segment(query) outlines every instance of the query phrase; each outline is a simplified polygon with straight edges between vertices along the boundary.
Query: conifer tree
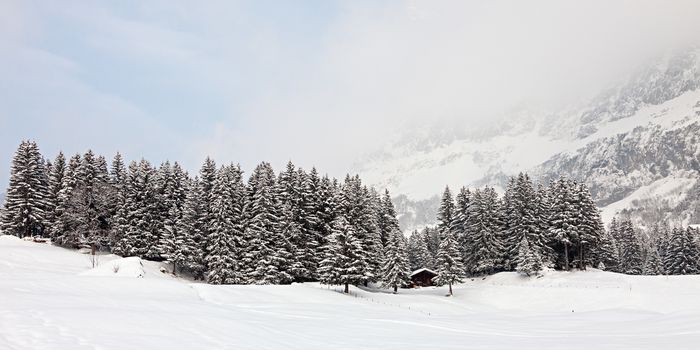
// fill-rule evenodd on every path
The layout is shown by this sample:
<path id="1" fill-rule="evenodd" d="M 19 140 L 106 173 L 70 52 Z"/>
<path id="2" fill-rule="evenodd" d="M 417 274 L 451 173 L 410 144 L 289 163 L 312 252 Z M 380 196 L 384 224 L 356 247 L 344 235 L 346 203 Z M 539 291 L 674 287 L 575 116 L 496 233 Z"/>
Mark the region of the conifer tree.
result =
<path id="1" fill-rule="evenodd" d="M 55 231 L 57 219 L 60 215 L 57 211 L 59 207 L 63 208 L 65 204 L 61 202 L 60 192 L 64 185 L 64 178 L 66 171 L 66 164 L 65 157 L 62 152 L 59 152 L 52 165 L 49 176 L 49 181 L 46 213 L 46 229 L 47 235 L 53 239 L 57 236 Z"/>
<path id="2" fill-rule="evenodd" d="M 111 218 L 110 223 L 110 228 L 109 239 L 113 252 L 118 253 L 118 244 L 122 238 L 127 229 L 128 224 L 125 205 L 126 203 L 126 182 L 127 174 L 121 153 L 117 153 L 113 159 L 110 171 L 109 182 L 111 189 L 109 193 L 109 197 L 108 204 Z"/>
<path id="3" fill-rule="evenodd" d="M 355 231 L 354 228 L 343 215 L 339 215 L 333 223 L 332 228 L 333 232 L 329 240 L 325 249 L 325 257 L 322 261 L 319 270 L 322 283 L 329 284 L 337 284 L 344 285 L 344 292 L 349 294 L 349 284 L 355 284 L 364 283 L 367 277 L 366 272 L 369 268 L 366 258 L 362 241 Z"/>
<path id="4" fill-rule="evenodd" d="M 577 246 L 580 238 L 579 234 L 577 204 L 577 197 L 573 191 L 574 183 L 567 179 L 561 178 L 552 184 L 550 192 L 552 196 L 551 201 L 550 234 L 556 247 L 555 250 L 561 252 L 560 258 L 562 262 L 560 266 L 569 271 L 572 259 L 571 248 Z"/>
<path id="5" fill-rule="evenodd" d="M 415 231 L 410 235 L 408 245 L 408 252 L 410 267 L 412 271 L 414 271 L 423 268 L 432 268 L 433 266 L 432 257 L 427 248 L 427 244 L 423 234 L 417 230 L 413 230 Z"/>
<path id="6" fill-rule="evenodd" d="M 461 261 L 461 255 L 452 232 L 447 231 L 440 245 L 436 259 L 437 276 L 433 280 L 434 283 L 439 286 L 447 284 L 449 287 L 449 296 L 453 296 L 452 286 L 453 284 L 462 282 L 462 278 L 465 274 L 464 267 Z"/>
<path id="7" fill-rule="evenodd" d="M 471 248 L 468 255 L 467 268 L 470 273 L 475 274 L 490 274 L 495 272 L 501 265 L 501 261 L 503 254 L 503 248 L 500 236 L 501 225 L 499 215 L 499 204 L 497 194 L 493 188 L 487 187 L 482 190 L 477 190 L 473 192 L 470 214 L 470 222 L 468 234 Z"/>
<path id="8" fill-rule="evenodd" d="M 248 248 L 243 260 L 250 282 L 258 284 L 279 284 L 291 282 L 292 277 L 289 273 L 291 254 L 289 250 L 290 245 L 287 239 L 282 234 L 280 223 L 281 210 L 279 200 L 277 196 L 275 175 L 269 163 L 263 162 L 256 167 L 249 179 L 245 212 L 247 223 L 245 234 Z"/>
<path id="9" fill-rule="evenodd" d="M 36 143 L 29 141 L 22 141 L 13 158 L 9 186 L 6 192 L 5 207 L 2 219 L 2 228 L 5 233 L 20 237 L 25 237 L 42 234 L 45 227 L 45 211 L 49 194 L 45 182 L 46 176 L 42 158 Z"/>
<path id="10" fill-rule="evenodd" d="M 600 243 L 596 248 L 595 253 L 595 260 L 597 263 L 597 267 L 607 271 L 618 271 L 620 261 L 619 254 L 619 250 L 615 239 L 609 231 L 607 231 L 601 236 Z"/>
<path id="11" fill-rule="evenodd" d="M 391 238 L 387 244 L 384 262 L 381 273 L 381 279 L 384 287 L 393 289 L 396 294 L 399 287 L 407 284 L 410 280 L 410 268 L 406 248 L 406 242 L 404 237 L 400 230 L 396 229 L 391 236 Z"/>
<path id="12" fill-rule="evenodd" d="M 469 253 L 473 249 L 469 234 L 470 217 L 471 193 L 468 188 L 462 187 L 456 197 L 455 213 L 453 223 L 453 227 L 460 251 L 462 255 L 462 261 L 466 263 L 469 259 Z"/>
<path id="13" fill-rule="evenodd" d="M 674 228 L 671 232 L 667 255 L 664 263 L 666 272 L 670 275 L 674 275 L 697 274 L 700 270 L 698 265 L 698 261 L 700 257 L 700 253 L 698 247 L 694 241 L 693 233 L 692 229 Z"/>
<path id="14" fill-rule="evenodd" d="M 626 220 L 619 223 L 619 235 L 620 237 L 618 241 L 620 253 L 620 272 L 633 275 L 638 275 L 642 273 L 643 264 L 642 251 L 641 246 L 631 222 L 632 221 Z"/>
<path id="15" fill-rule="evenodd" d="M 399 223 L 396 216 L 396 211 L 388 190 L 385 190 L 383 197 L 379 199 L 378 216 L 378 227 L 383 247 L 386 247 L 391 239 L 395 231 L 400 230 Z"/>
<path id="16" fill-rule="evenodd" d="M 642 273 L 645 275 L 659 275 L 663 274 L 663 265 L 657 250 L 656 247 L 651 247 L 647 252 Z"/>
<path id="17" fill-rule="evenodd" d="M 245 277 L 238 264 L 244 248 L 243 225 L 243 203 L 245 196 L 245 188 L 242 181 L 242 173 L 237 166 L 230 165 L 221 168 L 217 174 L 217 178 L 213 190 L 213 217 L 208 243 L 206 260 L 207 264 L 207 279 L 210 284 L 239 284 L 245 282 Z"/>
<path id="18" fill-rule="evenodd" d="M 195 177 L 189 184 L 185 201 L 182 208 L 182 214 L 176 224 L 174 243 L 175 248 L 169 260 L 173 263 L 173 271 L 176 272 L 178 267 L 187 270 L 196 278 L 203 279 L 205 272 L 205 256 L 203 247 L 205 243 L 205 239 L 203 233 L 203 226 L 207 223 L 204 221 L 205 213 L 202 198 L 199 178 Z"/>
<path id="19" fill-rule="evenodd" d="M 519 245 L 519 251 L 518 256 L 516 260 L 516 266 L 515 270 L 520 273 L 529 276 L 536 276 L 542 268 L 542 260 L 539 251 L 530 245 L 526 237 L 524 236 L 521 241 Z"/>
<path id="20" fill-rule="evenodd" d="M 453 197 L 449 187 L 446 187 L 443 193 L 440 206 L 438 210 L 437 227 L 441 235 L 445 235 L 449 232 L 455 234 L 454 228 L 456 212 L 455 211 L 455 205 Z"/>
<path id="21" fill-rule="evenodd" d="M 545 240 L 542 234 L 537 211 L 538 209 L 537 197 L 535 192 L 533 183 L 526 174 L 521 173 L 516 177 L 512 178 L 504 196 L 502 211 L 503 225 L 503 237 L 502 241 L 504 246 L 504 266 L 506 270 L 510 270 L 514 268 L 518 261 L 518 257 L 523 238 L 526 238 L 530 249 L 540 251 L 534 254 L 539 255 L 545 245 Z"/>

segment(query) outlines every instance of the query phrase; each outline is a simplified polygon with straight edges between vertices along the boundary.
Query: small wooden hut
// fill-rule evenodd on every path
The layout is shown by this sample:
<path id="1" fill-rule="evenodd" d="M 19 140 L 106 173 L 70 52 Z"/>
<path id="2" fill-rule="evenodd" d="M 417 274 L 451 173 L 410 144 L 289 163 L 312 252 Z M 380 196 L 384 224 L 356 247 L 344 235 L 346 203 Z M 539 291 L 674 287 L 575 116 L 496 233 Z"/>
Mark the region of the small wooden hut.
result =
<path id="1" fill-rule="evenodd" d="M 436 272 L 426 268 L 422 268 L 415 271 L 410 275 L 411 281 L 411 287 L 419 287 L 434 286 L 432 279 L 437 276 Z"/>

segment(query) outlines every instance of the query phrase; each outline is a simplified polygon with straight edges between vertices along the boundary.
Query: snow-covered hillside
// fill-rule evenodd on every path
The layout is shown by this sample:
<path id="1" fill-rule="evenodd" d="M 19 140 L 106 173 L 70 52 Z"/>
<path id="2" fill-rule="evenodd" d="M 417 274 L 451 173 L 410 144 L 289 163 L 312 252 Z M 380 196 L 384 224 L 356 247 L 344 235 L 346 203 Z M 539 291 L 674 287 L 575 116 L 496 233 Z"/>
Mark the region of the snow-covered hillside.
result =
<path id="1" fill-rule="evenodd" d="M 429 198 L 440 194 L 446 184 L 452 187 L 492 185 L 503 189 L 507 177 L 525 170 L 542 182 L 564 175 L 587 182 L 599 207 L 610 206 L 607 212 L 623 210 L 622 204 L 637 204 L 637 216 L 653 216 L 638 206 L 647 199 L 639 189 L 667 180 L 680 179 L 678 186 L 688 189 L 696 183 L 700 173 L 700 146 L 696 135 L 700 132 L 700 49 L 693 49 L 666 56 L 615 87 L 603 92 L 579 106 L 560 111 L 521 111 L 497 118 L 488 126 L 441 124 L 404 133 L 380 151 L 357 162 L 356 169 L 370 183 L 389 188 L 395 195 L 404 195 L 404 223 L 416 226 L 427 223 L 412 217 L 412 201 L 422 207 L 438 201 Z M 693 218 L 692 210 L 682 211 L 670 206 L 667 211 L 677 211 L 671 219 L 686 224 Z M 668 203 L 681 203 L 674 192 Z M 667 200 L 654 193 L 654 200 Z"/>
<path id="2" fill-rule="evenodd" d="M 313 283 L 287 286 L 213 286 L 175 278 L 161 271 L 159 264 L 134 258 L 122 259 L 113 255 L 101 256 L 99 267 L 93 271 L 88 257 L 75 251 L 20 240 L 9 236 L 0 237 L 0 348 L 5 349 L 339 349 L 364 348 L 389 349 L 422 348 L 458 349 L 471 348 L 507 349 L 588 349 L 592 347 L 611 349 L 695 349 L 700 339 L 700 276 L 628 276 L 597 271 L 579 272 L 549 272 L 542 278 L 530 279 L 509 273 L 498 274 L 485 279 L 469 280 L 455 288 L 455 297 L 445 298 L 445 288 L 402 290 L 396 295 L 374 290 L 352 289 L 352 295 L 344 295 L 331 288 Z"/>

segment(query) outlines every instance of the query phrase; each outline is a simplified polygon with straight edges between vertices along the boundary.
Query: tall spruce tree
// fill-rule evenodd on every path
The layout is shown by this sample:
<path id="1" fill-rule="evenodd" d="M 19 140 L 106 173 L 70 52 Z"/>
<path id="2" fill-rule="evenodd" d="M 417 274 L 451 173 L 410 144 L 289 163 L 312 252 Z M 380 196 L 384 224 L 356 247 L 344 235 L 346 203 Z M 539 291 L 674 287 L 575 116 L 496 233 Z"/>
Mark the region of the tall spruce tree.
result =
<path id="1" fill-rule="evenodd" d="M 432 256 L 428 250 L 426 241 L 423 234 L 417 230 L 413 230 L 415 231 L 410 235 L 408 243 L 408 256 L 411 270 L 414 271 L 423 268 L 433 268 Z"/>
<path id="2" fill-rule="evenodd" d="M 520 273 L 529 276 L 536 276 L 542 268 L 542 259 L 539 250 L 529 244 L 527 237 L 523 236 L 518 248 L 519 252 L 517 257 L 515 270 Z"/>
<path id="3" fill-rule="evenodd" d="M 443 238 L 438 251 L 436 262 L 437 275 L 432 281 L 437 285 L 449 285 L 449 296 L 453 295 L 452 285 L 456 283 L 462 283 L 462 278 L 465 274 L 464 267 L 461 260 L 461 254 L 458 248 L 457 243 L 452 232 L 448 231 Z"/>
<path id="4" fill-rule="evenodd" d="M 325 251 L 325 258 L 321 262 L 319 271 L 321 282 L 327 284 L 337 284 L 344 285 L 344 292 L 349 294 L 349 285 L 364 283 L 367 278 L 366 274 L 369 268 L 361 237 L 358 236 L 354 228 L 343 215 L 339 215 L 333 223 L 332 228 L 333 232 L 328 241 Z"/>
<path id="5" fill-rule="evenodd" d="M 410 267 L 406 248 L 406 242 L 405 238 L 399 229 L 395 229 L 391 235 L 385 250 L 385 257 L 381 273 L 381 279 L 383 286 L 394 289 L 394 293 L 398 293 L 398 288 L 407 284 L 410 280 Z"/>
<path id="6" fill-rule="evenodd" d="M 692 229 L 673 228 L 668 245 L 668 249 L 665 260 L 663 261 L 666 272 L 670 275 L 676 275 L 697 274 L 700 270 L 698 261 L 700 258 L 700 253 L 697 245 L 694 240 Z"/>
<path id="7" fill-rule="evenodd" d="M 437 222 L 437 227 L 441 235 L 445 235 L 448 233 L 455 233 L 455 218 L 456 214 L 455 203 L 451 192 L 449 188 L 450 187 L 446 187 L 443 193 L 438 211 Z"/>
<path id="8" fill-rule="evenodd" d="M 276 184 L 275 174 L 269 163 L 263 162 L 256 167 L 251 176 L 248 183 L 247 198 L 245 213 L 247 224 L 245 232 L 245 236 L 248 243 L 248 248 L 243 260 L 249 281 L 258 284 L 279 284 L 291 282 L 292 277 L 289 273 L 291 262 L 291 254 L 289 250 L 290 245 L 288 240 L 283 236 L 280 224 L 281 211 Z"/>
<path id="9" fill-rule="evenodd" d="M 66 171 L 66 163 L 64 154 L 60 151 L 54 161 L 49 174 L 49 183 L 48 190 L 47 205 L 45 213 L 46 217 L 46 234 L 52 239 L 56 237 L 56 232 L 54 231 L 58 217 L 60 214 L 57 210 L 64 207 L 64 203 L 61 202 L 60 192 L 64 185 L 64 179 Z"/>
<path id="10" fill-rule="evenodd" d="M 206 258 L 207 266 L 207 279 L 210 284 L 239 284 L 244 283 L 245 277 L 239 265 L 245 244 L 243 233 L 243 208 L 245 197 L 245 187 L 242 181 L 242 172 L 238 166 L 230 165 L 222 167 L 218 172 L 213 191 L 213 201 L 212 205 L 213 215 Z"/>
<path id="11" fill-rule="evenodd" d="M 620 251 L 620 272 L 633 275 L 638 275 L 642 273 L 643 265 L 642 248 L 636 233 L 630 220 L 624 220 L 619 225 L 619 234 L 618 247 Z"/>
<path id="12" fill-rule="evenodd" d="M 44 233 L 46 222 L 45 212 L 49 192 L 45 182 L 46 176 L 42 157 L 36 144 L 31 141 L 22 141 L 13 158 L 9 186 L 6 192 L 5 207 L 4 214 L 2 218 L 2 228 L 5 233 L 21 237 L 40 235 Z"/>
<path id="13" fill-rule="evenodd" d="M 573 189 L 575 185 L 572 180 L 561 178 L 551 185 L 550 194 L 551 192 L 550 233 L 555 247 L 555 251 L 560 252 L 558 255 L 560 261 L 560 265 L 565 270 L 569 270 L 573 259 L 571 252 L 572 247 L 576 248 L 580 241 L 579 222 L 579 214 L 577 211 L 577 197 Z"/>
<path id="14" fill-rule="evenodd" d="M 499 205 L 498 197 L 494 189 L 486 186 L 483 190 L 475 190 L 472 196 L 472 201 L 470 213 L 470 222 L 468 234 L 470 242 L 470 250 L 468 254 L 467 269 L 472 274 L 489 274 L 493 273 L 502 266 L 501 261 L 503 254 L 503 247 L 500 232 L 502 228 L 499 216 Z"/>

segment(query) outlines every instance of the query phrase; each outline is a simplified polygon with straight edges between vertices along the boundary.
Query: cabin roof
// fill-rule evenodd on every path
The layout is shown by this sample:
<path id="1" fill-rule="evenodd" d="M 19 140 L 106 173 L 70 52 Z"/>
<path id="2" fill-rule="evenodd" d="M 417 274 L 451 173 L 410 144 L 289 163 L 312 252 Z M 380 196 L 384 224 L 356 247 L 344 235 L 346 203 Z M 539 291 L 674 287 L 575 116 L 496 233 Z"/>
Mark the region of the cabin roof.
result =
<path id="1" fill-rule="evenodd" d="M 434 271 L 426 268 L 423 268 L 416 270 L 412 272 L 410 276 L 412 277 L 422 272 L 427 272 L 434 275 L 436 275 L 438 274 Z"/>

